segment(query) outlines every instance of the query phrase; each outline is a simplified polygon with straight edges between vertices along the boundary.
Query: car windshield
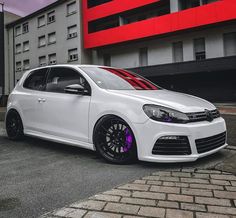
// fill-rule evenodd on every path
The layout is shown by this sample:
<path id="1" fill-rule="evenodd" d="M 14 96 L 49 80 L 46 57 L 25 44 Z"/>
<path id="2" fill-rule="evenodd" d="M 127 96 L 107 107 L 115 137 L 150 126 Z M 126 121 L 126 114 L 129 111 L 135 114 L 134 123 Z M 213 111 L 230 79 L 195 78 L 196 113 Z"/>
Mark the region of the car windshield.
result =
<path id="1" fill-rule="evenodd" d="M 81 67 L 81 68 L 100 88 L 114 90 L 157 90 L 162 89 L 144 78 L 139 76 L 136 74 L 125 70 L 112 68 L 102 67 Z"/>

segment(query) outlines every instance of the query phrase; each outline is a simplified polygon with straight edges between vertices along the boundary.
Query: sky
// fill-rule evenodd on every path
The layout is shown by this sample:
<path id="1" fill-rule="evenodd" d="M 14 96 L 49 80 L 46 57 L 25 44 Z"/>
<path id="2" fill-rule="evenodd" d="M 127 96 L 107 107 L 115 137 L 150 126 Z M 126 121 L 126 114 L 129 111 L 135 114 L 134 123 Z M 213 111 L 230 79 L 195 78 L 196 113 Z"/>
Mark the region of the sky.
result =
<path id="1" fill-rule="evenodd" d="M 9 11 L 16 14 L 21 16 L 25 16 L 37 10 L 38 10 L 43 7 L 56 1 L 57 0 L 0 0 L 0 2 L 3 2 L 5 6 L 4 7 L 6 11 Z"/>

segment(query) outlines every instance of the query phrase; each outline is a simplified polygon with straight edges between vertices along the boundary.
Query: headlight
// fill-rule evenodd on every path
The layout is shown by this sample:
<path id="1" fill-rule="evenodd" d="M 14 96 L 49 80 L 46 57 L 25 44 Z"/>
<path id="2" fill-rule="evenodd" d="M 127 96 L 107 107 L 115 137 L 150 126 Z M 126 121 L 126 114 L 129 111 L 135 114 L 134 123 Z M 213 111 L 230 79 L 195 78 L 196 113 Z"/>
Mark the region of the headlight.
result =
<path id="1" fill-rule="evenodd" d="M 185 114 L 181 112 L 168 108 L 162 106 L 152 105 L 144 105 L 143 108 L 144 111 L 147 116 L 152 119 L 158 121 L 170 123 L 187 123 L 189 120 L 188 116 Z"/>

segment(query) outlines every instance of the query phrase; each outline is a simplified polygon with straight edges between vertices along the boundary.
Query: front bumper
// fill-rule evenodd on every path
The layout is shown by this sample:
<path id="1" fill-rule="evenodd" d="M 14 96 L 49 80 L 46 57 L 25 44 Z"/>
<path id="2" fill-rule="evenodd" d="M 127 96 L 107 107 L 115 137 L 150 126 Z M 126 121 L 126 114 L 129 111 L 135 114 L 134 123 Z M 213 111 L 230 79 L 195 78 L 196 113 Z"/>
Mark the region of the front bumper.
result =
<path id="1" fill-rule="evenodd" d="M 211 122 L 206 121 L 186 124 L 174 124 L 159 122 L 149 119 L 146 123 L 142 124 L 134 124 L 138 155 L 139 160 L 154 162 L 189 162 L 197 160 L 197 159 L 214 153 L 222 149 L 228 145 L 226 143 L 220 147 L 217 148 L 204 153 L 199 154 L 196 147 L 195 140 L 212 136 L 222 133 L 226 131 L 226 125 L 224 119 L 220 117 Z M 156 155 L 152 154 L 152 150 L 156 141 L 162 136 L 187 136 L 190 144 L 191 151 L 191 155 Z"/>

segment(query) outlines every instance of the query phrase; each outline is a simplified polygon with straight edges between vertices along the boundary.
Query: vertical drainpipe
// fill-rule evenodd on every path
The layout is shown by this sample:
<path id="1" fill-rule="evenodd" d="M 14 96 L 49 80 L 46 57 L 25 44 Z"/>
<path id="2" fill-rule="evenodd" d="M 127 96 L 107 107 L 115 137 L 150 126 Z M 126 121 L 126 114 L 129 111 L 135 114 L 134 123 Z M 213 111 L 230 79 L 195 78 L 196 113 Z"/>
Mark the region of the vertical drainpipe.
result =
<path id="1" fill-rule="evenodd" d="M 5 56 L 4 39 L 4 32 L 5 28 L 4 23 L 4 7 L 3 3 L 0 3 L 0 85 L 2 88 L 2 97 L 4 96 L 5 92 Z"/>

